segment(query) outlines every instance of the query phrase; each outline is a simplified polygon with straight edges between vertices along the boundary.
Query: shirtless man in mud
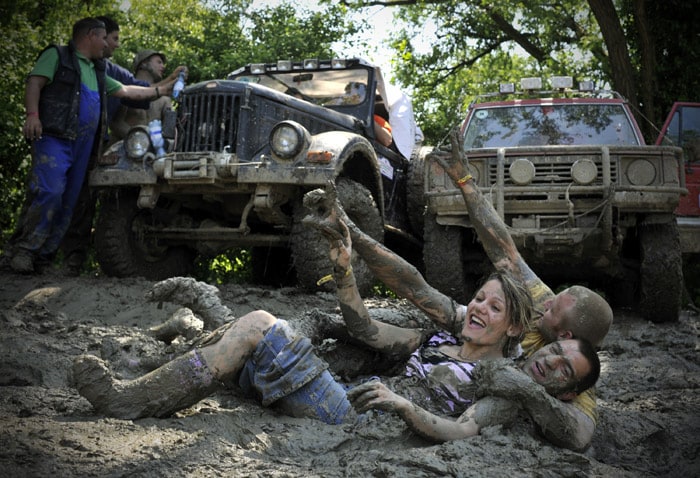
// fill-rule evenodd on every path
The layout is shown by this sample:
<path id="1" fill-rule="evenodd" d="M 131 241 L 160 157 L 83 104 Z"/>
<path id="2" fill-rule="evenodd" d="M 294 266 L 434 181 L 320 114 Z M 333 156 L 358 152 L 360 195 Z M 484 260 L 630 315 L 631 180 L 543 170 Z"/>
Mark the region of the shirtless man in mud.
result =
<path id="1" fill-rule="evenodd" d="M 521 344 L 527 357 L 553 341 L 574 338 L 585 339 L 595 346 L 599 346 L 609 330 L 613 316 L 612 309 L 602 297 L 590 289 L 576 285 L 556 294 L 532 271 L 520 254 L 505 225 L 491 204 L 471 180 L 467 166 L 460 156 L 457 138 L 452 136 L 452 155 L 438 153 L 433 156 L 453 180 L 464 197 L 470 217 L 485 250 L 496 269 L 508 271 L 525 283 L 532 295 L 537 313 L 532 330 L 528 331 Z M 589 445 L 595 430 L 597 415 L 594 390 L 590 389 L 567 402 L 555 399 L 523 373 L 513 373 L 514 368 L 492 364 L 481 367 L 480 392 L 486 395 L 505 398 L 515 401 L 529 413 L 547 439 L 556 445 L 576 450 L 583 450 Z M 349 229 L 354 250 L 363 257 L 375 276 L 399 296 L 411 301 L 431 318 L 444 316 L 450 310 L 455 311 L 462 306 L 429 285 L 415 267 L 361 231 L 347 216 L 337 202 L 335 212 Z"/>

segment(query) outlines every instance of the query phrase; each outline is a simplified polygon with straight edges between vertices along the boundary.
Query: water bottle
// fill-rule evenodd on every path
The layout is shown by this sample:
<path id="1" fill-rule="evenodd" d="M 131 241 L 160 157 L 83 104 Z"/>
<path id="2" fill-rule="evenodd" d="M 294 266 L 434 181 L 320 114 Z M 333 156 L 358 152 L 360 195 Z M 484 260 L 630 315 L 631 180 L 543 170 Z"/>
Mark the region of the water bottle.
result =
<path id="1" fill-rule="evenodd" d="M 156 151 L 156 157 L 161 157 L 165 155 L 164 144 L 164 140 L 162 134 L 162 127 L 161 120 L 155 119 L 150 122 L 148 126 L 150 138 L 154 148 Z"/>
<path id="2" fill-rule="evenodd" d="M 185 72 L 183 69 L 179 74 L 177 79 L 173 87 L 173 99 L 177 99 L 177 98 L 184 88 L 185 84 Z"/>

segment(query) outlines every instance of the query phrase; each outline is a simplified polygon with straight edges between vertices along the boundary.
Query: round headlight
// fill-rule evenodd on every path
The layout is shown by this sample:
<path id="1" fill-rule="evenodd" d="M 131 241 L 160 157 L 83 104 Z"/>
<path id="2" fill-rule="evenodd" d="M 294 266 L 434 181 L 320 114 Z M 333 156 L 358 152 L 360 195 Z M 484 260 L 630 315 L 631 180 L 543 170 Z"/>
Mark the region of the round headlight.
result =
<path id="1" fill-rule="evenodd" d="M 509 170 L 510 177 L 513 182 L 518 185 L 527 185 L 535 178 L 535 166 L 529 160 L 522 158 L 517 159 L 510 165 Z"/>
<path id="2" fill-rule="evenodd" d="M 133 159 L 139 159 L 145 155 L 148 152 L 151 145 L 150 137 L 147 130 L 144 128 L 132 128 L 127 134 L 124 143 L 125 150 L 128 156 Z"/>
<path id="3" fill-rule="evenodd" d="M 572 177 L 577 184 L 582 185 L 587 185 L 592 183 L 597 178 L 597 168 L 594 162 L 589 159 L 579 159 L 572 164 L 571 173 Z"/>
<path id="4" fill-rule="evenodd" d="M 273 152 L 276 156 L 285 159 L 291 159 L 297 155 L 309 144 L 308 133 L 300 124 L 290 121 L 286 121 L 278 124 L 273 128 L 270 134 L 270 145 Z"/>
<path id="5" fill-rule="evenodd" d="M 653 164 L 649 161 L 645 159 L 640 159 L 632 162 L 628 167 L 626 173 L 627 178 L 632 185 L 641 186 L 651 185 L 656 176 L 656 170 Z"/>

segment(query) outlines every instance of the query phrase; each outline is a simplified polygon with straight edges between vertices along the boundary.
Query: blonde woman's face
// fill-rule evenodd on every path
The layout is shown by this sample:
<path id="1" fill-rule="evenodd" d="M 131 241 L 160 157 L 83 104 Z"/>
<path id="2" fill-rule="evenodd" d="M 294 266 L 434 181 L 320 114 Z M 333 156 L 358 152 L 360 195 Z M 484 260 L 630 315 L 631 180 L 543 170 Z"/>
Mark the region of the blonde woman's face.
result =
<path id="1" fill-rule="evenodd" d="M 479 345 L 487 346 L 503 344 L 508 335 L 517 335 L 509 317 L 507 313 L 507 306 L 504 292 L 500 281 L 493 279 L 485 283 L 479 290 L 467 306 L 467 316 L 462 331 L 463 340 Z"/>

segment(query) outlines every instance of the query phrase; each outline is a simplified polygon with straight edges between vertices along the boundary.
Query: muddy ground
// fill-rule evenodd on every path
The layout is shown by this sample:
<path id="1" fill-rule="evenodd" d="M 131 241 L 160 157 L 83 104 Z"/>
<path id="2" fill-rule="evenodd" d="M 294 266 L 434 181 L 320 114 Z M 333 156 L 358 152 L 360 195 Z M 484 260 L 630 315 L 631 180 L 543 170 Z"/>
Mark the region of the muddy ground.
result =
<path id="1" fill-rule="evenodd" d="M 285 417 L 231 392 L 219 393 L 168 419 L 116 420 L 94 415 L 89 404 L 71 387 L 70 366 L 74 356 L 88 352 L 105 358 L 122 377 L 134 377 L 187 347 L 187 343 L 163 344 L 145 333 L 149 327 L 163 323 L 177 307 L 173 304 L 151 304 L 143 299 L 152 281 L 95 277 L 65 278 L 55 271 L 34 278 L 0 272 L 0 471 L 3 476 L 57 476 L 61 477 L 110 476 L 276 477 L 405 476 L 509 477 L 602 476 L 607 477 L 700 476 L 700 402 L 699 317 L 685 310 L 676 323 L 652 324 L 622 309 L 615 312 L 615 323 L 600 352 L 604 369 L 598 388 L 600 420 L 591 449 L 582 454 L 557 448 L 540 439 L 525 418 L 509 428 L 492 428 L 471 439 L 436 445 L 414 436 L 392 415 L 375 416 L 361 425 L 330 426 L 311 420 Z M 221 299 L 238 316 L 261 307 L 302 327 L 309 318 L 334 320 L 340 316 L 333 294 L 304 294 L 295 289 L 269 289 L 251 286 L 221 285 Z M 368 301 L 373 314 L 401 320 L 423 320 L 408 303 L 396 300 L 376 299 Z M 333 355 L 338 343 L 328 341 L 320 345 L 325 356 Z"/>

